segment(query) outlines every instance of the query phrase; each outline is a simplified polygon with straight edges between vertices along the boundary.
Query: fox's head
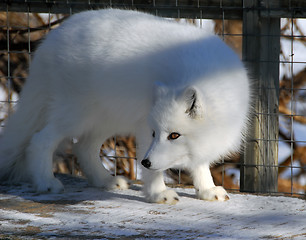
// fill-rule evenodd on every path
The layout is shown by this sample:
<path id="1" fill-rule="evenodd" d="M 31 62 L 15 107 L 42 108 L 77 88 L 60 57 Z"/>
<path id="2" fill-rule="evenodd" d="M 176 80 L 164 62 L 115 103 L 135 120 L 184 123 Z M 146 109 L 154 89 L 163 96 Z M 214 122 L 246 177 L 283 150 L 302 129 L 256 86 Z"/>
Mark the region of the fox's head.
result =
<path id="1" fill-rule="evenodd" d="M 193 154 L 192 146 L 198 135 L 197 125 L 201 125 L 204 120 L 205 111 L 203 99 L 200 92 L 194 87 L 190 87 L 183 89 L 171 89 L 160 83 L 156 88 L 156 100 L 149 117 L 149 123 L 152 129 L 152 143 L 145 156 L 142 165 L 147 168 L 153 170 L 164 170 L 171 167 L 183 167 L 190 164 L 190 160 Z"/>

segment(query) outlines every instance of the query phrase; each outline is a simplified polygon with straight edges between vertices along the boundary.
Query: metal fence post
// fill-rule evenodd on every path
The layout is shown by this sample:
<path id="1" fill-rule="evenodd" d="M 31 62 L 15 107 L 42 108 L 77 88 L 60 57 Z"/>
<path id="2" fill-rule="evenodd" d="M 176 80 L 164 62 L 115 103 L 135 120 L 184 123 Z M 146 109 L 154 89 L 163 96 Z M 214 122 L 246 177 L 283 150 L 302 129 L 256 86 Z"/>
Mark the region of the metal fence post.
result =
<path id="1" fill-rule="evenodd" d="M 244 0 L 243 21 L 243 59 L 253 81 L 254 96 L 253 100 L 254 106 L 254 113 L 251 117 L 251 125 L 243 156 L 241 158 L 240 190 L 250 192 L 277 192 L 278 168 L 277 169 L 278 159 L 278 129 L 279 125 L 278 120 L 279 90 L 279 65 L 280 43 L 280 18 L 272 18 L 266 15 L 262 16 L 260 10 L 268 6 L 269 1 L 248 0 Z"/>

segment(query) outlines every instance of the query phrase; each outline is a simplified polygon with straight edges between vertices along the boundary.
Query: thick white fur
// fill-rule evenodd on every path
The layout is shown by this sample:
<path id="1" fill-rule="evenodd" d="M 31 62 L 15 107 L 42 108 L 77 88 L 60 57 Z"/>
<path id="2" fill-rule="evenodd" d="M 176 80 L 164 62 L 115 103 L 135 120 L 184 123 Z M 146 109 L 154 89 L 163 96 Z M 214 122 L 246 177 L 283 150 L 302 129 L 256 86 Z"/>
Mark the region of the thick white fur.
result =
<path id="1" fill-rule="evenodd" d="M 173 190 L 168 190 L 163 182 L 162 170 L 172 167 L 183 167 L 191 170 L 198 198 L 209 200 L 227 200 L 226 193 L 222 187 L 215 187 L 208 166 L 221 157 L 239 149 L 242 134 L 246 125 L 249 106 L 249 84 L 246 72 L 239 58 L 219 38 L 193 26 L 177 23 L 135 11 L 107 9 L 109 10 L 89 11 L 74 15 L 58 28 L 52 31 L 37 50 L 30 69 L 30 73 L 21 95 L 17 111 L 10 117 L 0 142 L 0 179 L 8 179 L 12 181 L 30 181 L 41 192 L 60 192 L 64 187 L 54 176 L 52 170 L 52 157 L 60 143 L 75 136 L 79 142 L 73 146 L 80 164 L 91 183 L 95 186 L 109 188 L 127 188 L 126 182 L 121 178 L 112 178 L 99 160 L 99 149 L 102 142 L 109 137 L 116 134 L 135 134 L 138 142 L 138 160 L 147 159 L 152 163 L 150 169 L 143 169 L 145 195 L 150 202 L 175 203 L 179 198 Z M 176 140 L 168 140 L 168 135 L 172 132 L 177 132 L 182 135 Z M 151 138 L 154 130 L 155 137 Z"/>

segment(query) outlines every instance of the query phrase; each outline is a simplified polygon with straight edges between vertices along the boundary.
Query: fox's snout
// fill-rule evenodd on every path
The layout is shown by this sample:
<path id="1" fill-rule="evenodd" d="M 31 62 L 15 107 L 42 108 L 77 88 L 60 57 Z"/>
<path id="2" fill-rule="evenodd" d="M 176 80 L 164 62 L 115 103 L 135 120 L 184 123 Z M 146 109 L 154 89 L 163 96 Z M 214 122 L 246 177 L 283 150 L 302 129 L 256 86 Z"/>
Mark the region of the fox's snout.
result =
<path id="1" fill-rule="evenodd" d="M 149 169 L 151 166 L 151 161 L 149 159 L 145 159 L 141 161 L 141 163 L 145 168 Z"/>

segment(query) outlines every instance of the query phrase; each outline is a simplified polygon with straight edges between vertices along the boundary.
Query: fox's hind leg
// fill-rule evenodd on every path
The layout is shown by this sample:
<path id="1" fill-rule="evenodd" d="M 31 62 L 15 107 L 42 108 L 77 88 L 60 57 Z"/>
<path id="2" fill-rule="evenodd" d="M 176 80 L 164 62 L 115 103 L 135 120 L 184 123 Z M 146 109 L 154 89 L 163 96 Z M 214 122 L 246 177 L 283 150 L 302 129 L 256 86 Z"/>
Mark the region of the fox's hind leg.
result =
<path id="1" fill-rule="evenodd" d="M 229 197 L 227 193 L 223 187 L 219 186 L 215 186 L 214 182 L 213 181 L 209 167 L 209 164 L 203 164 L 191 170 L 193 181 L 196 191 L 197 196 L 199 199 L 211 201 L 224 201 L 229 200 Z"/>
<path id="2" fill-rule="evenodd" d="M 53 170 L 53 154 L 56 149 L 61 141 L 63 140 L 64 136 L 58 132 L 53 125 L 50 124 L 45 126 L 42 130 L 34 134 L 31 139 L 29 145 L 26 150 L 26 158 L 28 171 L 31 181 L 38 192 L 49 192 L 56 193 L 60 192 L 64 189 L 62 184 L 59 180 L 54 177 Z"/>
<path id="3" fill-rule="evenodd" d="M 107 189 L 128 189 L 129 185 L 126 179 L 119 176 L 115 177 L 111 176 L 109 172 L 103 165 L 99 155 L 100 153 L 100 149 L 104 139 L 96 134 L 87 134 L 82 136 L 79 140 L 74 146 L 73 151 L 77 156 L 78 161 L 90 184 L 96 187 L 99 187 Z"/>

